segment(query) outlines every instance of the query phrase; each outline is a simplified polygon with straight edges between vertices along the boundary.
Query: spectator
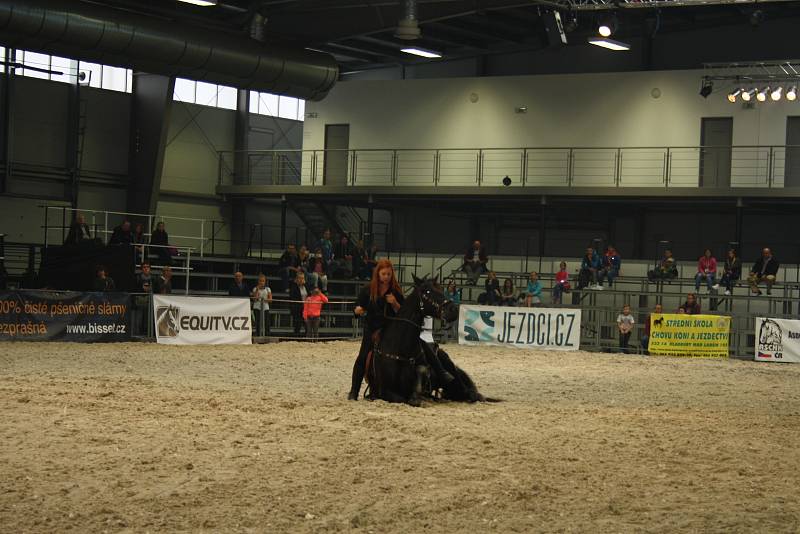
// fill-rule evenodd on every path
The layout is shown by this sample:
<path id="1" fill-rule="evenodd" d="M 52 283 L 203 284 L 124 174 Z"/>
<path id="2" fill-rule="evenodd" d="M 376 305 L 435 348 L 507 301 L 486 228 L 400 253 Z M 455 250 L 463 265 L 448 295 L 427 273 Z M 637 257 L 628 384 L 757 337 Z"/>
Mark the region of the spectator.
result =
<path id="1" fill-rule="evenodd" d="M 677 314 L 686 314 L 686 309 L 683 305 L 679 307 L 677 311 Z"/>
<path id="2" fill-rule="evenodd" d="M 83 214 L 77 214 L 70 228 L 64 243 L 66 245 L 77 245 L 83 242 L 92 240 L 90 229 L 86 222 Z"/>
<path id="3" fill-rule="evenodd" d="M 230 287 L 228 291 L 228 295 L 232 297 L 250 297 L 251 295 L 250 288 L 248 288 L 244 281 L 244 277 L 242 272 L 238 271 L 234 273 L 234 283 Z"/>
<path id="4" fill-rule="evenodd" d="M 479 240 L 475 240 L 465 254 L 462 269 L 467 275 L 468 283 L 475 286 L 481 274 L 488 271 L 487 265 L 488 258 L 484 248 Z"/>
<path id="5" fill-rule="evenodd" d="M 516 306 L 517 298 L 512 280 L 508 278 L 504 280 L 502 291 L 500 297 L 500 306 Z"/>
<path id="6" fill-rule="evenodd" d="M 683 305 L 681 306 L 686 314 L 692 315 L 701 314 L 701 307 L 698 301 L 695 293 L 691 292 L 687 294 L 687 299 Z"/>
<path id="7" fill-rule="evenodd" d="M 147 261 L 143 261 L 141 265 L 141 272 L 137 275 L 136 282 L 136 291 L 142 293 L 153 293 L 153 277 L 151 271 L 151 264 Z"/>
<path id="8" fill-rule="evenodd" d="M 368 280 L 371 275 L 371 270 L 374 268 L 375 262 L 371 260 L 369 251 L 364 246 L 363 240 L 357 240 L 353 252 L 353 270 L 354 276 L 358 279 Z"/>
<path id="9" fill-rule="evenodd" d="M 286 250 L 279 259 L 279 270 L 281 275 L 284 288 L 289 288 L 290 286 L 289 281 L 295 279 L 297 273 L 300 272 L 300 261 L 294 244 L 289 244 Z"/>
<path id="10" fill-rule="evenodd" d="M 622 309 L 622 313 L 617 316 L 617 324 L 619 332 L 619 347 L 621 352 L 628 353 L 629 349 L 629 342 L 635 322 L 629 305 L 625 304 Z"/>
<path id="11" fill-rule="evenodd" d="M 709 292 L 715 287 L 716 283 L 717 260 L 712 254 L 711 249 L 706 249 L 703 256 L 698 261 L 698 267 L 695 279 L 695 288 L 696 292 L 699 292 L 701 282 L 705 281 L 707 285 Z"/>
<path id="12" fill-rule="evenodd" d="M 298 254 L 299 270 L 306 274 L 306 279 L 308 274 L 309 261 L 311 257 L 308 249 L 305 245 L 301 245 Z"/>
<path id="13" fill-rule="evenodd" d="M 306 325 L 306 331 L 307 335 L 310 339 L 315 340 L 319 338 L 319 328 L 322 305 L 328 302 L 327 296 L 321 292 L 319 288 L 314 288 L 309 296 L 305 300 L 303 311 L 303 315 Z"/>
<path id="14" fill-rule="evenodd" d="M 562 304 L 562 294 L 570 291 L 569 275 L 567 271 L 567 263 L 562 261 L 560 264 L 559 269 L 555 276 L 555 284 L 553 290 L 553 304 Z"/>
<path id="15" fill-rule="evenodd" d="M 725 262 L 721 279 L 721 283 L 725 288 L 725 295 L 731 295 L 735 284 L 741 277 L 741 262 L 737 256 L 735 249 L 729 249 Z"/>
<path id="16" fill-rule="evenodd" d="M 752 292 L 758 295 L 762 293 L 758 288 L 758 284 L 763 281 L 766 285 L 767 291 L 767 295 L 771 295 L 771 290 L 776 280 L 777 272 L 779 268 L 779 263 L 772 254 L 769 248 L 762 249 L 762 255 L 755 263 L 749 274 L 748 281 Z"/>
<path id="17" fill-rule="evenodd" d="M 294 280 L 289 287 L 289 300 L 292 301 L 289 306 L 293 322 L 294 334 L 296 337 L 300 337 L 300 330 L 304 325 L 303 314 L 305 301 L 308 296 L 308 292 L 306 285 L 304 273 L 298 271 L 295 276 Z M 309 332 L 306 328 L 306 334 Z"/>
<path id="18" fill-rule="evenodd" d="M 327 228 L 323 233 L 323 237 L 319 241 L 316 248 L 319 247 L 322 251 L 323 259 L 325 262 L 328 269 L 333 259 L 333 244 L 331 240 L 331 231 Z"/>
<path id="19" fill-rule="evenodd" d="M 677 265 L 672 253 L 671 249 L 666 249 L 663 256 L 654 269 L 648 272 L 648 277 L 651 282 L 654 282 L 660 280 L 670 280 L 678 277 L 678 272 Z"/>
<path id="20" fill-rule="evenodd" d="M 139 318 L 140 334 L 147 335 L 148 311 L 150 304 L 150 294 L 153 292 L 154 278 L 151 272 L 151 264 L 147 261 L 143 261 L 141 265 L 141 271 L 136 278 L 136 286 L 135 291 L 142 294 L 136 296 L 134 300 Z"/>
<path id="21" fill-rule="evenodd" d="M 485 285 L 484 301 L 486 305 L 494 306 L 499 304 L 501 295 L 500 291 L 499 282 L 494 271 L 489 271 Z"/>
<path id="22" fill-rule="evenodd" d="M 112 292 L 116 290 L 114 281 L 111 277 L 107 276 L 106 268 L 101 265 L 96 268 L 96 276 L 93 287 L 93 291 L 100 292 Z"/>
<path id="23" fill-rule="evenodd" d="M 662 304 L 656 304 L 652 313 L 653 314 L 648 314 L 644 327 L 644 334 L 641 342 L 643 350 L 647 351 L 649 347 L 649 341 L 651 329 L 651 323 L 652 315 L 663 315 L 663 308 Z"/>
<path id="24" fill-rule="evenodd" d="M 145 259 L 147 257 L 144 245 L 147 243 L 147 239 L 144 233 L 143 228 L 143 224 L 137 223 L 134 228 L 132 240 L 136 250 L 136 263 L 142 263 Z"/>
<path id="25" fill-rule="evenodd" d="M 161 273 L 160 277 L 156 279 L 156 283 L 154 287 L 154 292 L 158 294 L 171 294 L 172 290 L 172 270 L 170 266 L 164 266 Z"/>
<path id="26" fill-rule="evenodd" d="M 445 293 L 445 298 L 451 302 L 457 305 L 461 303 L 461 290 L 457 288 L 455 281 L 451 279 L 448 283 Z"/>
<path id="27" fill-rule="evenodd" d="M 319 287 L 323 293 L 327 294 L 328 281 L 327 272 L 327 265 L 324 260 L 322 249 L 317 247 L 313 256 L 309 258 L 308 265 L 308 288 L 313 289 Z"/>
<path id="28" fill-rule="evenodd" d="M 525 305 L 530 308 L 532 305 L 541 303 L 542 289 L 541 283 L 538 279 L 538 273 L 534 271 L 530 273 L 529 279 L 527 283 L 525 298 Z"/>
<path id="29" fill-rule="evenodd" d="M 353 249 L 346 235 L 342 235 L 338 243 L 334 246 L 332 268 L 332 275 L 335 277 L 340 277 L 347 279 L 352 278 L 353 274 Z"/>
<path id="30" fill-rule="evenodd" d="M 112 235 L 109 241 L 109 245 L 129 245 L 133 243 L 133 236 L 131 230 L 131 226 L 129 221 L 125 220 L 123 223 L 113 229 Z"/>
<path id="31" fill-rule="evenodd" d="M 611 288 L 615 279 L 619 276 L 621 265 L 621 258 L 615 247 L 609 245 L 605 253 L 601 259 L 601 267 L 598 276 L 598 284 L 601 288 L 604 280 L 607 279 L 609 288 Z"/>
<path id="32" fill-rule="evenodd" d="M 270 335 L 270 326 L 269 311 L 272 300 L 272 292 L 268 285 L 266 276 L 259 273 L 256 286 L 254 286 L 250 294 L 254 319 L 255 328 L 253 330 L 260 336 Z"/>
<path id="33" fill-rule="evenodd" d="M 579 273 L 578 285 L 578 289 L 582 289 L 588 286 L 591 289 L 602 289 L 602 286 L 598 285 L 599 277 L 599 273 L 601 266 L 601 261 L 596 251 L 591 247 L 587 247 L 586 252 L 582 260 Z"/>
<path id="34" fill-rule="evenodd" d="M 150 244 L 155 245 L 152 250 L 159 258 L 163 265 L 171 265 L 172 259 L 171 249 L 169 246 L 169 240 L 167 232 L 165 230 L 165 223 L 162 221 L 157 223 L 156 227 L 153 230 L 150 239 Z"/>

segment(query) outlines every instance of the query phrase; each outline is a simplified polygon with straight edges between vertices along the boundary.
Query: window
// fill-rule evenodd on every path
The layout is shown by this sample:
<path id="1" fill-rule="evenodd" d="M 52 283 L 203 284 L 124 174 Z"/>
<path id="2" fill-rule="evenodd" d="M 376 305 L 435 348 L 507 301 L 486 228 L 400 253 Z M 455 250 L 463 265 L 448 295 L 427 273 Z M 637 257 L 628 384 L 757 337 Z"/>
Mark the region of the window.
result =
<path id="1" fill-rule="evenodd" d="M 15 50 L 15 62 L 24 64 L 22 68 L 15 69 L 18 75 L 67 83 L 74 82 L 76 77 L 83 73 L 85 79 L 79 80 L 81 85 L 130 93 L 132 89 L 132 71 L 128 69 L 78 61 L 73 59 L 22 50 Z M 0 57 L 4 59 L 5 49 L 0 46 Z M 5 66 L 0 63 L 0 72 L 5 72 Z"/>
<path id="2" fill-rule="evenodd" d="M 279 101 L 279 117 L 288 119 L 292 119 L 296 120 L 298 112 L 298 99 L 291 97 L 280 96 Z"/>
<path id="3" fill-rule="evenodd" d="M 304 121 L 305 113 L 305 100 L 299 99 L 298 102 L 299 103 L 298 108 L 298 113 L 297 120 L 302 121 Z"/>
<path id="4" fill-rule="evenodd" d="M 127 70 L 122 68 L 108 66 L 102 65 L 102 71 L 101 88 L 106 89 L 113 90 L 122 92 L 126 92 L 127 76 Z"/>
<path id="5" fill-rule="evenodd" d="M 173 98 L 176 101 L 194 103 L 196 98 L 195 96 L 196 82 L 189 80 L 178 78 L 175 81 L 174 95 Z"/>
<path id="6" fill-rule="evenodd" d="M 50 80 L 68 83 L 74 79 L 77 67 L 77 62 L 69 59 L 56 56 L 51 56 L 51 70 L 56 72 L 51 72 L 50 76 Z"/>
<path id="7" fill-rule="evenodd" d="M 5 61 L 5 49 L 4 47 L 0 47 L 0 61 Z M 4 63 L 0 63 L 0 73 L 4 73 L 5 71 L 5 65 Z"/>
<path id="8" fill-rule="evenodd" d="M 209 83 L 178 78 L 175 83 L 174 100 L 177 101 L 227 109 L 235 110 L 237 105 L 237 90 L 232 87 L 217 85 Z"/>
<path id="9" fill-rule="evenodd" d="M 237 91 L 234 87 L 219 86 L 217 106 L 221 108 L 233 110 L 237 110 Z"/>
<path id="10" fill-rule="evenodd" d="M 48 71 L 50 70 L 50 56 L 43 54 L 27 51 L 22 51 L 22 61 L 26 67 L 21 72 L 22 76 L 44 79 L 49 79 L 50 75 Z M 33 68 L 26 68 L 28 67 L 35 67 Z"/>
<path id="11" fill-rule="evenodd" d="M 305 101 L 303 100 L 291 97 L 251 91 L 249 111 L 251 113 L 302 121 L 304 117 Z"/>
<path id="12" fill-rule="evenodd" d="M 84 74 L 85 78 L 79 83 L 95 88 L 101 88 L 102 78 L 102 65 L 93 63 L 84 62 L 80 61 L 79 64 L 79 73 Z"/>

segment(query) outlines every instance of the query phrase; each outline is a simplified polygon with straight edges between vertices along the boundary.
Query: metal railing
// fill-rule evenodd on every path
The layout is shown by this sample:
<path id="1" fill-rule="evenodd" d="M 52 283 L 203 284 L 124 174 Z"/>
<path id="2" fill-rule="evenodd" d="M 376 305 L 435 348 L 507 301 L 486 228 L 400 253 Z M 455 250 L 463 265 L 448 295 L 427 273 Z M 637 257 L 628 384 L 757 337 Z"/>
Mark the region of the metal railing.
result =
<path id="1" fill-rule="evenodd" d="M 800 146 L 772 145 L 768 146 L 586 147 L 557 147 L 446 149 L 284 150 L 249 151 L 245 153 L 248 164 L 245 176 L 234 177 L 233 162 L 242 152 L 220 151 L 218 184 L 223 185 L 255 185 L 442 186 L 502 186 L 505 182 L 512 186 L 608 187 L 783 187 L 787 173 L 794 172 L 785 162 L 792 157 L 800 158 Z"/>

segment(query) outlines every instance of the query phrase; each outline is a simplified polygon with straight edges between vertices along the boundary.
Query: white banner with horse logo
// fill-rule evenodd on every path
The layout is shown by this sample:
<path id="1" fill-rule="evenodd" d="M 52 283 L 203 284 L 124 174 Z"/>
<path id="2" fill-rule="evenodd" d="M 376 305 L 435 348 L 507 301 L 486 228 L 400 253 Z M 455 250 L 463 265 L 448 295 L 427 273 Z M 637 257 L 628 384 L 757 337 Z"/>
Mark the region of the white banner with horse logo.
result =
<path id="1" fill-rule="evenodd" d="M 783 319 L 757 318 L 756 323 L 756 329 L 755 333 L 756 341 L 754 361 L 770 361 L 800 363 L 800 321 Z"/>
<path id="2" fill-rule="evenodd" d="M 580 342 L 581 309 L 494 307 L 465 305 L 461 304 L 459 314 L 459 344 L 468 345 L 491 345 L 520 348 L 561 350 L 570 351 L 579 350 Z"/>
<path id="3" fill-rule="evenodd" d="M 156 338 L 159 344 L 252 344 L 252 331 L 250 301 L 246 298 L 218 298 L 153 295 L 153 302 Z"/>

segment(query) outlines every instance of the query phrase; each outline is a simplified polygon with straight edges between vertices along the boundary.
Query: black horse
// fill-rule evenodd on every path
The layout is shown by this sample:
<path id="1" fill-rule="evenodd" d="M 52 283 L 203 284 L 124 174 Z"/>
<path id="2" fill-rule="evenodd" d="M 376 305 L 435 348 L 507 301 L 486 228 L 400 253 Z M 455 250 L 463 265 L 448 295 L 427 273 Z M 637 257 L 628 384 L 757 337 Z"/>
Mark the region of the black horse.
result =
<path id="1" fill-rule="evenodd" d="M 446 299 L 436 277 L 431 280 L 414 277 L 414 288 L 396 315 L 382 331 L 374 347 L 367 368 L 370 398 L 394 402 L 403 402 L 415 406 L 420 406 L 423 398 L 431 396 L 431 392 L 438 391 L 444 399 L 472 402 L 488 400 L 481 395 L 467 373 L 456 366 L 445 352 L 422 341 L 420 335 L 424 317 L 433 316 L 449 322 L 458 319 L 458 307 Z"/>

